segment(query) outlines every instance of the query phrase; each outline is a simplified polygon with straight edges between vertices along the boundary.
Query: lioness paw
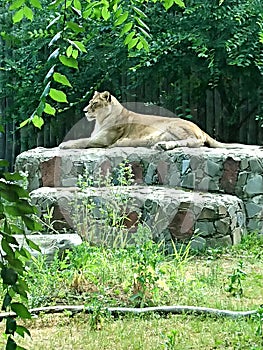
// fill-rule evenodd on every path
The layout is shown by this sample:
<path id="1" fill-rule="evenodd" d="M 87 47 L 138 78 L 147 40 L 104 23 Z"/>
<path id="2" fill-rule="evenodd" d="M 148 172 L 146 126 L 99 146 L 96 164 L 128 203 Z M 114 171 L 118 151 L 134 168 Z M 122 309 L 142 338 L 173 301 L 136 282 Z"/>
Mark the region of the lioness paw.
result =
<path id="1" fill-rule="evenodd" d="M 67 142 L 62 142 L 59 146 L 60 149 L 69 149 L 76 148 L 76 144 L 75 146 L 74 142 L 70 141 L 65 141 Z"/>

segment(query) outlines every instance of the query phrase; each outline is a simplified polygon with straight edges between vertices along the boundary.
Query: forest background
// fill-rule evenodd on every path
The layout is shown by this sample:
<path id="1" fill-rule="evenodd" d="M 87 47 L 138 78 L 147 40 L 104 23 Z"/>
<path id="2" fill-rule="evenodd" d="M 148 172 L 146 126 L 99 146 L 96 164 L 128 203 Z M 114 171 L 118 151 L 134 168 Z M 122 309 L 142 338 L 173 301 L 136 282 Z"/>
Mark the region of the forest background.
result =
<path id="1" fill-rule="evenodd" d="M 8 160 L 12 166 L 17 153 L 38 146 L 52 147 L 58 145 L 76 122 L 84 116 L 82 110 L 95 91 L 108 90 L 123 102 L 130 101 L 152 104 L 164 107 L 178 116 L 191 119 L 214 137 L 222 141 L 261 144 L 263 137 L 262 123 L 263 117 L 263 5 L 261 0 L 196 0 L 132 1 L 120 1 L 56 0 L 52 2 L 45 0 L 3 0 L 0 5 L 0 122 L 0 157 Z"/>

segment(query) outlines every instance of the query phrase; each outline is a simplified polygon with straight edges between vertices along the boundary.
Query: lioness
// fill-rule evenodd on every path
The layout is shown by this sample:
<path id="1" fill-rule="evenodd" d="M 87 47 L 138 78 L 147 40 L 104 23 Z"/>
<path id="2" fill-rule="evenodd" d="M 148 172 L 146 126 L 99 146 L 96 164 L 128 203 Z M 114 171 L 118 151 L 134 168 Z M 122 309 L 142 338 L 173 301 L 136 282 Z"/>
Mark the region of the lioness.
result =
<path id="1" fill-rule="evenodd" d="M 90 138 L 84 138 L 76 140 L 72 140 L 61 143 L 59 147 L 63 149 L 77 148 L 110 147 L 137 147 L 142 146 L 147 147 L 151 147 L 168 150 L 178 147 L 199 147 L 206 146 L 214 148 L 239 148 L 245 145 L 233 144 L 227 144 L 219 142 L 208 135 L 192 122 L 178 118 L 171 118 L 159 116 L 139 114 L 128 110 L 121 105 L 116 98 L 106 91 L 101 93 L 96 92 L 86 108 L 84 108 L 85 115 L 89 121 L 96 119 L 95 127 Z"/>

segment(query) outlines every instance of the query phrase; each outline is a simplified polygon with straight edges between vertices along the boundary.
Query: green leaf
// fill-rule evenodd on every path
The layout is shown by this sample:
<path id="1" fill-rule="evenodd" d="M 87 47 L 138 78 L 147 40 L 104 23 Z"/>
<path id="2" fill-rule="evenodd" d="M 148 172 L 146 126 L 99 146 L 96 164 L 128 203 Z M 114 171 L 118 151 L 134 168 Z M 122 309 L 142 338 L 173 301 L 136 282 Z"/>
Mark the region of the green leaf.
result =
<path id="1" fill-rule="evenodd" d="M 80 11 L 81 11 L 82 8 L 81 3 L 79 0 L 74 0 L 73 4 L 76 9 Z"/>
<path id="2" fill-rule="evenodd" d="M 151 38 L 151 35 L 141 27 L 139 27 L 140 31 L 142 32 L 145 37 Z"/>
<path id="3" fill-rule="evenodd" d="M 12 18 L 13 22 L 13 23 L 17 23 L 21 21 L 22 20 L 24 16 L 24 12 L 23 8 L 21 9 L 16 12 L 15 13 Z"/>
<path id="4" fill-rule="evenodd" d="M 78 55 L 79 55 L 79 51 L 76 49 L 74 49 L 72 53 L 72 57 L 75 59 L 77 59 Z"/>
<path id="5" fill-rule="evenodd" d="M 13 256 L 14 257 L 6 256 L 5 259 L 7 260 L 11 267 L 15 269 L 17 273 L 23 274 L 24 272 L 24 266 L 21 260 L 18 259 Z"/>
<path id="6" fill-rule="evenodd" d="M 20 216 L 21 212 L 20 211 L 16 206 L 12 205 L 6 205 L 5 208 L 5 212 L 10 216 L 17 217 L 15 216 Z"/>
<path id="7" fill-rule="evenodd" d="M 133 31 L 129 33 L 126 37 L 124 43 L 126 45 L 128 45 L 133 38 L 135 34 L 135 31 Z"/>
<path id="8" fill-rule="evenodd" d="M 55 74 L 54 72 L 53 78 L 56 82 L 61 83 L 63 85 L 67 86 L 72 87 L 72 86 L 67 77 L 66 76 L 56 72 Z"/>
<path id="9" fill-rule="evenodd" d="M 147 16 L 143 11 L 138 8 L 134 6 L 133 5 L 133 9 L 139 16 L 143 18 L 147 18 Z M 164 0 L 166 1 L 168 0 Z"/>
<path id="10" fill-rule="evenodd" d="M 84 32 L 84 28 L 81 26 L 73 22 L 67 22 L 67 27 L 72 30 L 76 33 Z"/>
<path id="11" fill-rule="evenodd" d="M 178 5 L 180 7 L 185 8 L 185 5 L 183 1 L 181 0 L 174 0 L 174 3 Z M 223 1 L 225 0 L 221 0 L 221 3 L 225 2 Z"/>
<path id="12" fill-rule="evenodd" d="M 140 26 L 144 28 L 145 28 L 149 33 L 150 29 L 139 17 L 136 17 L 136 20 Z"/>
<path id="13" fill-rule="evenodd" d="M 101 14 L 104 20 L 107 21 L 110 17 L 111 16 L 107 6 L 104 6 L 102 9 Z"/>
<path id="14" fill-rule="evenodd" d="M 56 9 L 57 8 L 59 4 L 64 3 L 65 0 L 55 0 L 48 5 L 49 9 Z"/>
<path id="15" fill-rule="evenodd" d="M 1 244 L 1 246 L 3 250 L 8 256 L 9 257 L 14 258 L 14 252 L 9 243 L 4 239 L 2 239 Z M 8 284 L 14 284 L 12 283 L 5 283 Z M 2 277 L 3 279 L 3 276 Z"/>
<path id="16" fill-rule="evenodd" d="M 86 53 L 87 53 L 87 51 L 83 43 L 79 41 L 73 41 L 73 45 L 80 51 Z"/>
<path id="17" fill-rule="evenodd" d="M 21 128 L 28 124 L 31 120 L 29 117 L 28 119 L 27 119 L 24 121 L 20 123 L 19 128 Z"/>
<path id="18" fill-rule="evenodd" d="M 66 8 L 69 8 L 71 5 L 73 0 L 66 0 Z"/>
<path id="19" fill-rule="evenodd" d="M 69 57 L 72 55 L 73 50 L 73 46 L 71 45 L 67 48 L 66 52 L 66 56 Z"/>
<path id="20" fill-rule="evenodd" d="M 60 62 L 64 65 L 68 67 L 69 67 L 73 68 L 78 69 L 78 64 L 77 60 L 72 57 L 69 58 L 63 55 L 60 55 L 59 58 Z"/>
<path id="21" fill-rule="evenodd" d="M 19 246 L 19 245 L 16 239 L 11 235 L 3 233 L 1 233 L 7 242 L 13 244 L 11 245 Z"/>
<path id="22" fill-rule="evenodd" d="M 41 252 L 41 250 L 39 246 L 31 240 L 26 237 L 26 242 L 30 248 L 39 252 Z"/>
<path id="23" fill-rule="evenodd" d="M 56 109 L 49 104 L 50 103 L 45 103 L 44 113 L 45 112 L 47 114 L 52 115 L 54 116 L 56 112 Z"/>
<path id="24" fill-rule="evenodd" d="M 18 199 L 20 200 L 16 202 L 16 206 L 20 211 L 22 215 L 29 214 L 37 214 L 37 210 L 35 206 L 31 205 L 26 199 Z"/>
<path id="25" fill-rule="evenodd" d="M 16 189 L 16 185 L 6 183 L 2 181 L 0 181 L 0 184 L 1 196 L 5 199 L 10 202 L 15 202 L 19 199 L 19 195 L 17 193 Z"/>
<path id="26" fill-rule="evenodd" d="M 5 129 L 4 129 L 3 125 L 0 125 L 0 133 L 5 133 Z"/>
<path id="27" fill-rule="evenodd" d="M 181 0 L 164 0 L 164 6 L 166 10 L 167 10 L 173 6 L 175 4 L 179 6 L 180 7 L 184 8 L 185 6 L 184 2 Z"/>
<path id="28" fill-rule="evenodd" d="M 9 336 L 7 342 L 5 350 L 17 350 L 17 345 L 15 341 L 10 337 L 12 336 Z"/>
<path id="29" fill-rule="evenodd" d="M 10 11 L 15 10 L 23 6 L 21 5 L 24 5 L 25 1 L 26 0 L 16 0 L 14 1 L 13 1 L 9 8 Z"/>
<path id="30" fill-rule="evenodd" d="M 26 190 L 22 187 L 20 185 L 14 184 L 10 184 L 10 186 L 11 190 L 16 192 L 17 195 L 21 198 L 29 198 L 29 194 L 27 190 Z"/>
<path id="31" fill-rule="evenodd" d="M 2 305 L 2 310 L 6 311 L 8 306 L 9 306 L 12 300 L 12 298 L 8 292 L 7 292 L 4 297 Z"/>
<path id="32" fill-rule="evenodd" d="M 15 319 L 11 317 L 7 317 L 6 321 L 6 325 L 5 334 L 10 334 L 14 335 L 14 333 L 16 330 L 16 321 Z"/>
<path id="33" fill-rule="evenodd" d="M 36 8 L 41 9 L 42 9 L 42 6 L 39 0 L 30 0 L 31 5 Z"/>
<path id="34" fill-rule="evenodd" d="M 79 41 L 73 41 L 68 39 L 68 42 L 81 52 L 85 52 L 85 53 L 87 52 L 85 47 L 83 43 Z M 72 52 L 71 53 L 72 55 Z"/>
<path id="35" fill-rule="evenodd" d="M 52 88 L 51 87 L 49 94 L 50 97 L 54 100 L 58 102 L 64 103 L 68 103 L 66 94 L 63 91 Z"/>
<path id="36" fill-rule="evenodd" d="M 16 329 L 16 333 L 20 335 L 21 337 L 25 337 L 24 336 L 26 333 L 30 338 L 31 336 L 30 332 L 26 327 L 19 325 L 17 325 Z"/>
<path id="37" fill-rule="evenodd" d="M 12 285 L 12 288 L 16 294 L 18 294 L 23 297 L 26 298 L 28 297 L 27 291 L 24 289 L 23 285 L 21 285 L 17 283 L 17 285 L 16 283 L 13 287 Z M 28 258 L 27 256 L 26 258 Z"/>
<path id="38" fill-rule="evenodd" d="M 149 51 L 149 45 L 146 39 L 142 36 L 141 35 L 139 39 L 140 41 L 143 45 L 143 48 L 147 51 Z"/>
<path id="39" fill-rule="evenodd" d="M 121 37 L 126 33 L 131 30 L 132 26 L 133 28 L 133 23 L 131 22 L 129 22 L 125 24 L 120 34 L 120 38 Z"/>
<path id="40" fill-rule="evenodd" d="M 125 12 L 118 17 L 114 23 L 115 26 L 118 26 L 124 23 L 127 19 L 129 14 L 127 10 L 126 12 Z"/>
<path id="41" fill-rule="evenodd" d="M 137 38 L 134 38 L 130 40 L 128 44 L 128 48 L 129 50 L 133 48 L 135 46 L 136 46 L 139 40 L 138 36 Z"/>
<path id="42" fill-rule="evenodd" d="M 23 180 L 24 178 L 23 176 L 16 172 L 17 173 L 4 173 L 4 178 L 9 181 L 16 181 Z"/>
<path id="43" fill-rule="evenodd" d="M 26 216 L 23 216 L 22 219 L 24 222 L 27 228 L 32 231 L 40 231 L 42 230 L 42 226 L 40 224 L 30 217 Z"/>
<path id="44" fill-rule="evenodd" d="M 10 304 L 11 310 L 13 311 L 19 316 L 24 319 L 30 319 L 31 317 L 31 315 L 27 308 L 21 303 L 15 302 Z"/>
<path id="45" fill-rule="evenodd" d="M 33 119 L 32 120 L 33 125 L 38 128 L 41 129 L 41 128 L 44 124 L 44 122 L 43 118 L 37 115 L 34 115 Z"/>
<path id="46" fill-rule="evenodd" d="M 32 21 L 34 16 L 33 12 L 28 6 L 24 6 L 24 16 L 31 21 Z"/>
<path id="47" fill-rule="evenodd" d="M 40 114 L 41 116 L 43 112 L 45 107 L 45 101 L 43 100 L 41 100 L 35 112 L 35 114 L 40 116 Z M 32 119 L 33 121 L 33 118 Z"/>
<path id="48" fill-rule="evenodd" d="M 3 267 L 2 271 L 1 272 L 1 277 L 3 281 L 4 284 L 9 285 L 15 285 L 18 279 L 18 275 L 16 271 L 14 269 L 10 268 Z"/>

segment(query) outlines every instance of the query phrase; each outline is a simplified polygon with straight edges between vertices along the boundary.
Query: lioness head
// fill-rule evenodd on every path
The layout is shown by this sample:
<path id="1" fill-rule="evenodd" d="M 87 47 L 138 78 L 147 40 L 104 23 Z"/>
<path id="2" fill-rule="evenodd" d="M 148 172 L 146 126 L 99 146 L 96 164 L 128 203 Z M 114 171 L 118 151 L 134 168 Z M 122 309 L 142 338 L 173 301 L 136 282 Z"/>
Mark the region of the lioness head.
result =
<path id="1" fill-rule="evenodd" d="M 95 119 L 100 115 L 108 115 L 110 111 L 110 107 L 112 103 L 112 98 L 111 94 L 107 91 L 100 93 L 96 91 L 93 97 L 89 102 L 88 107 L 87 105 L 84 109 L 85 115 L 87 119 L 91 121 Z"/>

